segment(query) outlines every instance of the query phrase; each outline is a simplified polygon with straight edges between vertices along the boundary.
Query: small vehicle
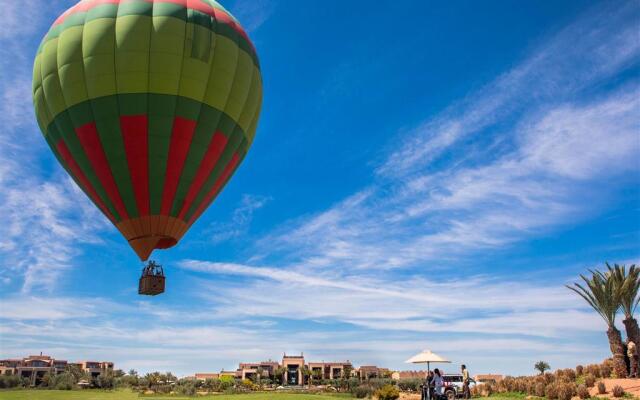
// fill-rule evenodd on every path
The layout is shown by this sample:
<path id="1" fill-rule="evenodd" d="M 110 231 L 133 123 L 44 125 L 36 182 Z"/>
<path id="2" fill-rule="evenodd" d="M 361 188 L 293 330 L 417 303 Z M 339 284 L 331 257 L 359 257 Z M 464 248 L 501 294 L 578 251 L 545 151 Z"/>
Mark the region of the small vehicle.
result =
<path id="1" fill-rule="evenodd" d="M 444 386 L 444 395 L 447 400 L 454 400 L 458 398 L 462 398 L 464 396 L 463 387 L 463 374 L 443 374 Z M 469 387 L 470 389 L 476 385 L 476 381 L 469 377 Z"/>

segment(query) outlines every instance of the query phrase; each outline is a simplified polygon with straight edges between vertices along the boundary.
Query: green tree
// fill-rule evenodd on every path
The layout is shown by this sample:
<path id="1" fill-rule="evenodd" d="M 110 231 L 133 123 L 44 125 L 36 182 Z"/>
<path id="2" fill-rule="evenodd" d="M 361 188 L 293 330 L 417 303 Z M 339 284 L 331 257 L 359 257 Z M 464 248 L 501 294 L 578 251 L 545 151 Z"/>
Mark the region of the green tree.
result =
<path id="1" fill-rule="evenodd" d="M 284 375 L 286 370 L 284 367 L 280 366 L 279 367 L 275 369 L 274 374 L 275 380 L 279 381 L 281 383 L 280 384 L 284 385 Z"/>
<path id="2" fill-rule="evenodd" d="M 303 385 L 306 383 L 308 383 L 308 379 L 311 374 L 311 372 L 308 366 L 307 365 L 303 365 L 300 370 L 301 372 L 302 377 L 302 381 L 301 384 Z"/>
<path id="3" fill-rule="evenodd" d="M 256 371 L 256 383 L 261 389 L 262 387 L 262 379 L 264 371 L 265 370 L 261 367 L 258 367 Z"/>
<path id="4" fill-rule="evenodd" d="M 611 277 L 620 296 L 620 305 L 625 317 L 623 321 L 627 336 L 631 340 L 637 345 L 640 345 L 640 329 L 637 321 L 633 316 L 640 300 L 639 292 L 640 290 L 640 268 L 637 268 L 636 265 L 631 265 L 627 271 L 625 265 L 614 264 L 613 267 L 606 263 L 607 269 L 607 275 Z"/>
<path id="5" fill-rule="evenodd" d="M 98 376 L 97 380 L 97 384 L 100 388 L 105 389 L 109 389 L 109 390 L 114 388 L 115 379 L 115 375 L 113 371 L 111 370 L 107 370 L 103 372 Z"/>
<path id="6" fill-rule="evenodd" d="M 538 370 L 542 376 L 544 373 L 544 372 L 550 369 L 550 365 L 547 362 L 543 361 L 539 361 L 534 365 L 534 369 Z"/>
<path id="7" fill-rule="evenodd" d="M 65 369 L 65 372 L 69 372 L 74 378 L 76 382 L 80 380 L 85 380 L 89 381 L 90 379 L 89 375 L 77 365 L 73 364 L 68 364 Z"/>
<path id="8" fill-rule="evenodd" d="M 627 377 L 627 372 L 625 360 L 624 348 L 620 332 L 615 325 L 616 314 L 620 307 L 621 301 L 621 294 L 616 288 L 615 282 L 608 274 L 606 275 L 598 271 L 590 271 L 592 276 L 588 278 L 583 275 L 579 275 L 584 283 L 574 283 L 573 286 L 567 285 L 568 288 L 576 293 L 581 297 L 601 316 L 608 326 L 607 335 L 611 352 L 613 356 L 613 365 L 615 373 L 619 377 Z"/>

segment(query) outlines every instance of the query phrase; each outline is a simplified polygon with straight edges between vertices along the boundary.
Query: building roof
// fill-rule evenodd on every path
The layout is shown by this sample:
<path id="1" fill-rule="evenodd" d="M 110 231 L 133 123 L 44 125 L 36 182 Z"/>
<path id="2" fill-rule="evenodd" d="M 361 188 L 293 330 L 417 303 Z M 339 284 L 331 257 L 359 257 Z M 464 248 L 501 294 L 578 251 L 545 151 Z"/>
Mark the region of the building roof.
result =
<path id="1" fill-rule="evenodd" d="M 495 381 L 502 380 L 504 377 L 504 375 L 498 374 L 477 374 L 479 375 L 475 375 L 474 378 L 476 380 L 497 380 Z"/>
<path id="2" fill-rule="evenodd" d="M 427 371 L 421 371 L 415 370 L 417 371 L 400 371 L 394 372 L 394 378 L 397 377 L 396 379 L 413 379 L 417 378 L 424 379 L 426 375 Z"/>

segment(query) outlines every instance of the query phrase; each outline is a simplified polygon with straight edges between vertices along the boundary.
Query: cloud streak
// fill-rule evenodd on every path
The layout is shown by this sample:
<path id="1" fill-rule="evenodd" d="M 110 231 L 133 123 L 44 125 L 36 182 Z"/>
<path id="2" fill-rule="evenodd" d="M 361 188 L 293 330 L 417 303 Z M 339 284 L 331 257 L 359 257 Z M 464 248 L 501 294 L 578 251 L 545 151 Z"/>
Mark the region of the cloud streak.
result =
<path id="1" fill-rule="evenodd" d="M 639 15 L 637 8 L 629 4 L 611 11 L 611 23 L 601 22 L 602 8 L 591 12 L 538 47 L 521 63 L 485 87 L 427 121 L 405 136 L 405 144 L 391 154 L 377 170 L 375 182 L 323 212 L 293 221 L 261 242 L 265 255 L 276 249 L 290 257 L 290 262 L 314 268 L 343 268 L 374 269 L 413 268 L 427 261 L 449 261 L 481 251 L 501 248 L 526 238 L 535 237 L 599 213 L 621 185 L 619 180 L 638 181 L 640 164 L 636 156 L 640 151 L 637 128 L 640 124 L 638 83 L 632 77 L 604 90 L 602 83 L 616 74 L 621 75 L 640 60 L 640 45 L 631 20 Z M 606 181 L 610 182 L 606 190 L 593 190 Z"/>

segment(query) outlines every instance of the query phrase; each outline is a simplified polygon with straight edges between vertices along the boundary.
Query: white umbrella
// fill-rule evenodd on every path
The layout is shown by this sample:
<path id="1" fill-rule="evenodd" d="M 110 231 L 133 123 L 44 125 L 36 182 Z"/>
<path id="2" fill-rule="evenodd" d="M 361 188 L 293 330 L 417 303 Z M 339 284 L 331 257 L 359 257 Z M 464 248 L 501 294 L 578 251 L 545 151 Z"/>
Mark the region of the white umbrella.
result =
<path id="1" fill-rule="evenodd" d="M 406 363 L 412 363 L 417 364 L 422 363 L 426 363 L 428 367 L 428 373 L 430 370 L 430 363 L 451 363 L 451 361 L 444 358 L 436 354 L 429 350 L 424 350 L 407 360 Z M 430 398 L 430 394 L 427 390 L 427 398 Z"/>

